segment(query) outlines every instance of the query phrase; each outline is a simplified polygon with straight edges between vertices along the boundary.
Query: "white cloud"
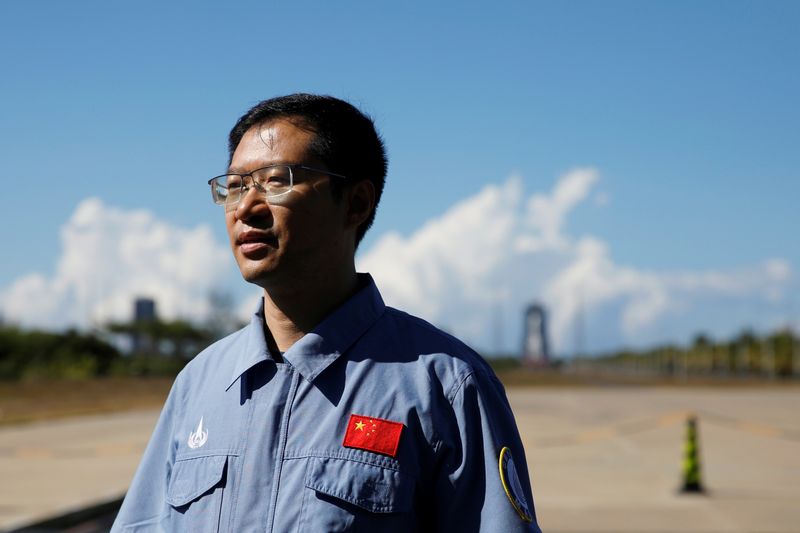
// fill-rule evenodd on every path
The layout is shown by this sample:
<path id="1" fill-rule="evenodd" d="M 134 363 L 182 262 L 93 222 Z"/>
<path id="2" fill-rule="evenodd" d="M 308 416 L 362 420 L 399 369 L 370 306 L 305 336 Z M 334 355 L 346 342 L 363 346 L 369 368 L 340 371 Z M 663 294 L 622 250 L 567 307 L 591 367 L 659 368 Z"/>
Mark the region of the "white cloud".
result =
<path id="1" fill-rule="evenodd" d="M 501 184 L 492 184 L 431 220 L 407 237 L 394 233 L 384 234 L 357 259 L 359 270 L 372 272 L 388 304 L 421 316 L 459 336 L 479 348 L 493 350 L 498 330 L 502 330 L 505 351 L 521 345 L 522 310 L 533 300 L 543 301 L 549 309 L 552 342 L 558 352 L 572 352 L 571 337 L 579 317 L 589 317 L 594 333 L 588 348 L 597 350 L 596 331 L 603 331 L 605 347 L 626 344 L 644 344 L 663 339 L 662 331 L 676 335 L 675 325 L 699 316 L 692 327 L 707 329 L 703 319 L 730 304 L 761 302 L 774 312 L 794 282 L 791 264 L 780 258 L 767 259 L 758 264 L 736 269 L 668 272 L 648 270 L 615 263 L 609 244 L 591 235 L 570 236 L 564 229 L 572 211 L 593 198 L 593 189 L 601 177 L 595 169 L 573 169 L 559 178 L 550 192 L 525 196 L 522 179 L 514 175 Z M 5 319 L 28 326 L 52 327 L 83 326 L 130 318 L 133 299 L 138 296 L 155 297 L 161 316 L 203 319 L 209 313 L 208 292 L 237 277 L 227 245 L 216 242 L 207 225 L 189 229 L 176 227 L 143 210 L 123 210 L 106 205 L 98 199 L 83 200 L 61 230 L 62 252 L 52 276 L 32 272 L 0 291 L 0 308 Z M 235 308 L 248 318 L 260 293 L 256 289 L 241 294 Z M 687 338 L 696 331 L 677 331 Z"/>
<path id="2" fill-rule="evenodd" d="M 0 305 L 6 319 L 23 325 L 45 327 L 84 326 L 115 320 L 125 320 L 131 317 L 133 299 L 138 296 L 155 297 L 160 315 L 167 318 L 180 317 L 199 320 L 208 313 L 208 293 L 228 272 L 231 259 L 227 247 L 216 242 L 208 226 L 199 226 L 193 229 L 178 228 L 158 219 L 146 210 L 127 211 L 107 206 L 100 199 L 90 198 L 80 203 L 70 219 L 61 229 L 62 253 L 52 279 L 36 273 L 20 278 L 0 293 Z"/>
<path id="3" fill-rule="evenodd" d="M 608 244 L 588 234 L 575 239 L 563 230 L 570 212 L 587 199 L 599 178 L 597 170 L 588 168 L 570 171 L 559 178 L 551 192 L 524 197 L 521 178 L 512 176 L 503 185 L 490 185 L 471 198 L 462 201 L 406 238 L 394 233 L 383 236 L 358 259 L 359 270 L 371 271 L 389 304 L 415 313 L 482 347 L 489 347 L 497 325 L 497 313 L 502 311 L 507 332 L 504 350 L 521 345 L 522 310 L 533 300 L 543 301 L 550 310 L 550 330 L 556 350 L 571 351 L 568 340 L 579 316 L 586 314 L 602 315 L 599 326 L 612 331 L 615 343 L 641 343 L 656 340 L 658 329 L 678 313 L 707 304 L 708 298 L 780 299 L 792 277 L 791 266 L 783 259 L 771 259 L 758 266 L 726 271 L 682 272 L 654 272 L 614 263 Z"/>
<path id="4" fill-rule="evenodd" d="M 557 183 L 550 195 L 534 194 L 529 198 L 525 215 L 526 230 L 515 239 L 516 248 L 520 250 L 533 251 L 564 249 L 567 244 L 562 229 L 564 220 L 571 210 L 586 197 L 592 187 L 600 177 L 596 169 L 584 168 L 574 170 L 564 175 Z"/>
<path id="5" fill-rule="evenodd" d="M 391 300 L 400 307 L 412 309 L 425 316 L 445 316 L 449 301 L 456 297 L 467 301 L 482 302 L 491 297 L 490 278 L 502 267 L 516 231 L 515 225 L 519 222 L 516 214 L 521 198 L 521 180 L 513 177 L 503 186 L 490 185 L 479 194 L 453 207 L 440 217 L 429 221 L 407 240 L 395 233 L 385 234 L 359 261 L 360 267 L 372 272 L 382 281 L 381 288 L 391 295 Z"/>

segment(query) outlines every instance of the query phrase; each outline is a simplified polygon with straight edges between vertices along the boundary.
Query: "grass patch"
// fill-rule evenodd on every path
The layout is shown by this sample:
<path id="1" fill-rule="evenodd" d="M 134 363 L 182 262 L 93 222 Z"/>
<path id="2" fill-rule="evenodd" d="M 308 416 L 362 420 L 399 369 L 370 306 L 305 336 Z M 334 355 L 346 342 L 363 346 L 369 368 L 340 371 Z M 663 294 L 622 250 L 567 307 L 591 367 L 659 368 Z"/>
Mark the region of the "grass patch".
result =
<path id="1" fill-rule="evenodd" d="M 38 381 L 22 382 L 0 382 L 0 425 L 15 424 L 73 416 L 162 407 L 174 378 L 149 378 L 121 377 L 102 379 Z"/>
<path id="2" fill-rule="evenodd" d="M 115 377 L 80 380 L 66 380 L 11 382 L 0 382 L 0 426 L 67 417 L 162 407 L 174 378 L 154 377 Z M 708 387 L 800 387 L 800 382 L 796 381 L 740 377 L 719 378 L 689 376 L 688 378 L 626 375 L 607 373 L 572 373 L 549 369 L 518 368 L 497 368 L 497 375 L 506 387 L 623 387 L 627 386 Z"/>
<path id="3" fill-rule="evenodd" d="M 505 387 L 624 387 L 629 386 L 742 388 L 753 387 L 769 388 L 774 387 L 800 387 L 800 380 L 772 379 L 760 376 L 708 376 L 698 375 L 680 376 L 646 375 L 620 372 L 596 371 L 566 372 L 556 369 L 541 368 L 533 369 L 520 367 L 515 369 L 496 370 L 496 374 Z"/>

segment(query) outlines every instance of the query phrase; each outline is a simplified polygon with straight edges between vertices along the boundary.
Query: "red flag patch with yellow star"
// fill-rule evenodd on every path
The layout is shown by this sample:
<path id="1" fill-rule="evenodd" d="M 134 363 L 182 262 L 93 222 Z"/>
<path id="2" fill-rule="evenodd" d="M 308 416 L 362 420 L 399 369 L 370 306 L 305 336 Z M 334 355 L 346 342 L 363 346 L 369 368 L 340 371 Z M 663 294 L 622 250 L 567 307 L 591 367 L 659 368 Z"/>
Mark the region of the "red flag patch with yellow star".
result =
<path id="1" fill-rule="evenodd" d="M 394 457 L 396 456 L 397 451 L 403 427 L 402 423 L 361 415 L 351 414 L 348 424 L 343 443 L 345 447 L 362 449 Z"/>

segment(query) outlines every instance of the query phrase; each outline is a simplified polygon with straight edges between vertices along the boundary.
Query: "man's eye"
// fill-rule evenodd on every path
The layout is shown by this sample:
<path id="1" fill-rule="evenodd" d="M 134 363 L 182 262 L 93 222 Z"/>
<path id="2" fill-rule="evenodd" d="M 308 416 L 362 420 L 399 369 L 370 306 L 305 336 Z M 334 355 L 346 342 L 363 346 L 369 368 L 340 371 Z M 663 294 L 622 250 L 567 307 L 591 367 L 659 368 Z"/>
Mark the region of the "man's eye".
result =
<path id="1" fill-rule="evenodd" d="M 237 176 L 229 176 L 226 181 L 225 184 L 226 187 L 235 189 L 240 187 L 242 182 L 242 181 L 241 177 Z"/>
<path id="2" fill-rule="evenodd" d="M 272 174 L 265 177 L 265 183 L 269 185 L 289 185 L 290 181 L 289 177 L 284 174 Z"/>

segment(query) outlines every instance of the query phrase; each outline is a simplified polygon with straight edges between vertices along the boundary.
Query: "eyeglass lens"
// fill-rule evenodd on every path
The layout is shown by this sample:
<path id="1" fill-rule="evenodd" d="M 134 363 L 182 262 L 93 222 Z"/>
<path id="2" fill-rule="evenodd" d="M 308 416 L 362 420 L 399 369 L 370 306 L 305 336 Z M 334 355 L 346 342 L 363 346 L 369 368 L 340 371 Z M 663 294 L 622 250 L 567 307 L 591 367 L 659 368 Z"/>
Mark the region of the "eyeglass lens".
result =
<path id="1" fill-rule="evenodd" d="M 215 203 L 223 205 L 237 204 L 250 187 L 255 186 L 258 190 L 263 191 L 268 199 L 278 198 L 292 190 L 293 180 L 291 168 L 287 166 L 275 166 L 257 170 L 248 175 L 231 174 L 218 177 L 212 183 L 212 193 Z"/>

